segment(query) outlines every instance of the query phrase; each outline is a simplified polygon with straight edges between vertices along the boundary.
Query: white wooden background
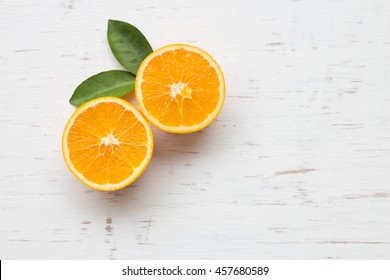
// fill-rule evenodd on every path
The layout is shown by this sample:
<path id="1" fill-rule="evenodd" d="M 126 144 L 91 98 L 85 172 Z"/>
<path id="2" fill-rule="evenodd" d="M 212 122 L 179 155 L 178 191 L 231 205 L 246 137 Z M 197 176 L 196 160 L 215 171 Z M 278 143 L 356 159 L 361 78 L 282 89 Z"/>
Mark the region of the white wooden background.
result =
<path id="1" fill-rule="evenodd" d="M 178 1 L 0 0 L 0 180 L 0 259 L 328 259 L 390 259 L 390 2 L 386 0 L 300 0 L 238 1 L 182 0 Z M 154 48 L 177 42 L 197 45 L 211 53 L 223 68 L 227 83 L 227 101 L 217 121 L 204 131 L 189 135 L 172 135 L 156 131 L 156 145 L 153 159 L 146 171 L 130 188 L 111 193 L 93 191 L 79 183 L 66 168 L 61 152 L 61 138 L 63 127 L 74 110 L 68 101 L 75 87 L 87 77 L 101 71 L 121 68 L 111 53 L 106 40 L 106 25 L 109 18 L 131 22 L 142 30 Z"/>

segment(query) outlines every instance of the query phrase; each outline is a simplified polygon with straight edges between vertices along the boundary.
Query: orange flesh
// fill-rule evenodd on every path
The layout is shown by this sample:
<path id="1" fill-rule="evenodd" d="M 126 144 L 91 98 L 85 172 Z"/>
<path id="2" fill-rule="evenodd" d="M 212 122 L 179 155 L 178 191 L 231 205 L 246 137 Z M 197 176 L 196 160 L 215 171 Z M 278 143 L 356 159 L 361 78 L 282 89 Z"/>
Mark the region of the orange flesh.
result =
<path id="1" fill-rule="evenodd" d="M 153 58 L 144 69 L 141 87 L 144 105 L 149 114 L 159 121 L 161 124 L 172 127 L 181 125 L 190 126 L 198 124 L 204 121 L 216 108 L 218 104 L 220 96 L 220 82 L 216 71 L 204 57 L 198 53 L 183 49 L 176 49 L 167 51 L 160 55 Z"/>
<path id="2" fill-rule="evenodd" d="M 111 102 L 102 102 L 87 109 L 76 117 L 72 126 L 69 131 L 67 142 L 69 151 L 69 157 L 76 170 L 82 174 L 88 180 L 97 184 L 115 184 L 120 182 L 127 178 L 133 173 L 135 168 L 139 167 L 146 155 L 148 139 L 146 129 L 133 113 L 119 104 Z"/>

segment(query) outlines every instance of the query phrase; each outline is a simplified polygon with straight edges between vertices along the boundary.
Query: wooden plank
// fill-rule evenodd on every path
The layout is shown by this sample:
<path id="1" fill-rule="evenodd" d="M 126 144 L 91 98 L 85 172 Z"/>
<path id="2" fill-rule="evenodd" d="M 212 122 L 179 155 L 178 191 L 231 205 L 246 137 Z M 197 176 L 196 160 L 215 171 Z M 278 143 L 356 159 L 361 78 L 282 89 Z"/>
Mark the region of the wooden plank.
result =
<path id="1" fill-rule="evenodd" d="M 0 0 L 0 79 L 1 83 L 0 136 L 0 259 L 241 259 L 390 259 L 390 254 L 390 100 L 390 41 L 389 0 L 296 1 L 203 1 L 126 1 L 36 0 Z M 101 71 L 121 68 L 110 52 L 105 35 L 108 18 L 130 21 L 144 32 L 154 48 L 176 42 L 193 44 L 208 50 L 222 66 L 227 82 L 227 99 L 221 115 L 208 129 L 191 135 L 171 135 L 156 131 L 156 148 L 150 166 L 133 187 L 114 193 L 95 192 L 81 185 L 66 168 L 61 155 L 61 136 L 63 127 L 74 109 L 68 102 L 75 87 L 86 78 Z"/>

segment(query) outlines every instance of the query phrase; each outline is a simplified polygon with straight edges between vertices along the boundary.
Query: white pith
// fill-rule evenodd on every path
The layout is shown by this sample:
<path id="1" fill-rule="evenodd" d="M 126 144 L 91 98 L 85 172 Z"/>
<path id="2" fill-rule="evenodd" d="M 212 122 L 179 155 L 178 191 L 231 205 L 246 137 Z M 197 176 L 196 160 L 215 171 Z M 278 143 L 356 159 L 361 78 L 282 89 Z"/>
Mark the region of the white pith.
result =
<path id="1" fill-rule="evenodd" d="M 109 135 L 101 139 L 101 141 L 100 145 L 107 145 L 105 146 L 114 145 L 119 145 L 120 143 L 118 139 L 111 133 Z"/>
<path id="2" fill-rule="evenodd" d="M 170 94 L 172 98 L 176 98 L 177 95 L 182 95 L 184 87 L 188 87 L 188 85 L 184 83 L 176 83 L 178 84 L 174 84 L 170 86 Z"/>

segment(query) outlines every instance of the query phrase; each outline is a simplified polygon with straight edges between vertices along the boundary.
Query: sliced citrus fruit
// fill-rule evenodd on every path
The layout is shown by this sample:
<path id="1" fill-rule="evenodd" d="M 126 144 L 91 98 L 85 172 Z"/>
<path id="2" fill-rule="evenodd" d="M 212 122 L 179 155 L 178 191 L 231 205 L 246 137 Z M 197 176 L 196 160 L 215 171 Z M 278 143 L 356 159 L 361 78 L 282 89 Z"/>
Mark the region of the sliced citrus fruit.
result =
<path id="1" fill-rule="evenodd" d="M 91 188 L 103 191 L 112 191 L 126 187 L 141 175 L 151 159 L 153 147 L 153 135 L 149 124 L 137 109 L 125 100 L 114 97 L 101 97 L 88 102 L 78 108 L 69 120 L 63 132 L 62 145 L 64 159 L 71 172 L 83 183 Z"/>
<path id="2" fill-rule="evenodd" d="M 136 77 L 135 90 L 137 102 L 141 111 L 150 122 L 157 127 L 165 131 L 173 133 L 188 133 L 200 130 L 208 126 L 216 117 L 219 113 L 223 105 L 225 97 L 225 84 L 223 74 L 220 68 L 216 62 L 208 53 L 197 47 L 181 44 L 168 45 L 157 50 L 144 59 L 139 68 Z"/>

